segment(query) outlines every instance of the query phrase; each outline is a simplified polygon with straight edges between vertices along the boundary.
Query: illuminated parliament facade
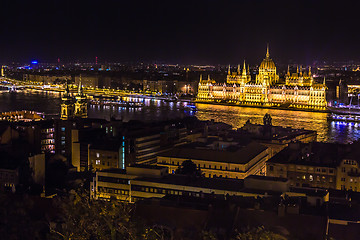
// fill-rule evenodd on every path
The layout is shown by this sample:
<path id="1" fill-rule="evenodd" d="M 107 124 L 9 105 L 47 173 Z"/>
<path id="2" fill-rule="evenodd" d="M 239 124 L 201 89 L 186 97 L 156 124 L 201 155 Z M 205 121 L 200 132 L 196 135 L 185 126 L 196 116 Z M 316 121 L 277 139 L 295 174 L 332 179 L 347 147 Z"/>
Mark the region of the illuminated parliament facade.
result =
<path id="1" fill-rule="evenodd" d="M 326 89 L 325 80 L 322 84 L 315 83 L 310 68 L 304 72 L 302 68 L 297 68 L 297 73 L 290 73 L 289 68 L 285 76 L 285 83 L 279 83 L 279 76 L 277 73 L 275 64 L 270 56 L 268 47 L 265 59 L 261 62 L 258 73 L 255 80 L 251 79 L 249 68 L 246 68 L 245 61 L 242 72 L 239 65 L 236 73 L 231 71 L 229 66 L 226 83 L 217 83 L 209 77 L 203 80 L 201 75 L 198 87 L 197 101 L 202 102 L 225 102 L 243 105 L 251 105 L 281 107 L 288 107 L 319 110 L 325 110 L 327 104 L 326 99 Z"/>

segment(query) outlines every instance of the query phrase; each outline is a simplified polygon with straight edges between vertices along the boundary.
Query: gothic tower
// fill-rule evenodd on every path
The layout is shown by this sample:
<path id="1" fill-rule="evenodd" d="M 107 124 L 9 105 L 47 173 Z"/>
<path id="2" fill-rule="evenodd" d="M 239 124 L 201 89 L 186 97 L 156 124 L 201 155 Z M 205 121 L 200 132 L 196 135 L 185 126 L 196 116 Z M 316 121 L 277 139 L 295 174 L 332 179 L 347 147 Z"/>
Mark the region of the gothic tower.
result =
<path id="1" fill-rule="evenodd" d="M 75 98 L 75 111 L 74 113 L 75 117 L 87 118 L 87 98 L 85 94 L 83 93 L 81 81 L 81 77 L 80 75 L 78 90 L 78 92 Z"/>
<path id="2" fill-rule="evenodd" d="M 276 68 L 275 64 L 271 58 L 270 57 L 269 50 L 269 46 L 267 46 L 267 50 L 265 59 L 261 62 L 259 69 L 258 75 L 256 76 L 256 80 L 257 84 L 261 84 L 265 86 L 270 86 L 277 82 L 279 80 L 279 76 L 276 72 Z"/>
<path id="3" fill-rule="evenodd" d="M 74 105 L 72 97 L 70 95 L 69 86 L 68 88 L 68 83 L 66 83 L 66 88 L 64 94 L 62 98 L 61 111 L 61 117 L 59 117 L 63 120 L 67 120 L 73 117 L 74 115 Z"/>

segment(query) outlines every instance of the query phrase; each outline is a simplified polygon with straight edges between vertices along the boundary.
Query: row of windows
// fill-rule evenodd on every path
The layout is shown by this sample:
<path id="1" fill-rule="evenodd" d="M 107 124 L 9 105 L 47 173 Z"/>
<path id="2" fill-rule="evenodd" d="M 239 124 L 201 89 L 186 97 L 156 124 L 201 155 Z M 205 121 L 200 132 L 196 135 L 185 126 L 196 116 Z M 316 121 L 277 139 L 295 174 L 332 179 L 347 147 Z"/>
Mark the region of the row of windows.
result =
<path id="1" fill-rule="evenodd" d="M 347 165 L 356 165 L 356 161 L 354 160 L 344 160 L 344 162 L 343 163 Z"/>
<path id="2" fill-rule="evenodd" d="M 299 181 L 300 179 L 305 181 L 307 180 L 311 182 L 315 181 L 316 179 L 316 182 L 320 182 L 320 181 L 324 182 L 328 182 L 326 181 L 326 177 L 324 176 L 315 175 L 315 176 L 310 174 L 308 177 L 305 175 L 300 176 L 296 176 L 296 180 Z M 329 183 L 333 183 L 333 178 L 331 177 L 329 177 L 328 180 Z"/>
<path id="3" fill-rule="evenodd" d="M 357 187 L 355 185 L 354 190 L 352 186 L 349 186 L 349 190 L 352 190 L 357 191 Z M 346 190 L 346 189 L 345 185 L 341 185 L 341 190 Z"/>
<path id="4" fill-rule="evenodd" d="M 131 182 L 127 179 L 124 179 L 112 177 L 104 176 L 98 176 L 98 181 L 101 182 L 116 183 L 125 184 L 129 185 L 130 183 Z"/>
<path id="5" fill-rule="evenodd" d="M 175 195 L 181 195 L 184 193 L 181 191 L 173 190 L 161 188 L 150 187 L 146 187 L 142 186 L 132 185 L 131 187 L 133 191 L 137 191 L 146 192 L 162 194 Z"/>
<path id="6" fill-rule="evenodd" d="M 315 168 L 315 172 L 320 173 L 328 173 L 332 174 L 334 173 L 334 169 L 320 168 L 316 167 L 318 168 Z M 297 171 L 314 171 L 314 169 L 313 167 L 309 167 L 305 166 L 297 165 L 296 168 Z M 269 171 L 274 171 L 274 166 L 272 165 L 269 166 Z M 288 167 L 289 171 L 294 170 L 294 167 L 292 166 L 290 166 Z M 285 171 L 281 166 L 278 170 L 281 172 Z"/>
<path id="7" fill-rule="evenodd" d="M 129 195 L 129 191 L 127 190 L 118 189 L 105 187 L 98 187 L 98 192 L 103 193 L 119 194 L 124 195 Z"/>
<path id="8" fill-rule="evenodd" d="M 223 166 L 214 165 L 208 164 L 210 165 L 205 164 L 201 165 L 202 164 L 197 164 L 198 169 L 199 168 L 206 169 L 225 170 L 236 171 L 242 171 L 237 167 L 236 167 L 233 169 L 228 169 L 228 168 L 226 165 L 223 169 Z M 176 165 L 178 166 L 182 163 L 180 162 L 175 162 L 173 161 L 172 160 L 171 165 Z M 165 161 L 160 162 L 166 164 L 168 163 Z"/>
<path id="9" fill-rule="evenodd" d="M 146 187 L 142 186 L 132 185 L 132 191 L 138 191 L 145 192 L 162 194 L 171 195 L 182 195 L 198 197 L 203 193 L 199 192 L 181 191 L 176 190 L 160 188 L 152 187 Z"/>
<path id="10" fill-rule="evenodd" d="M 348 172 L 353 173 L 358 173 L 358 169 L 356 168 L 350 168 L 350 171 Z M 343 167 L 341 168 L 341 172 L 346 173 L 347 171 L 346 172 L 347 168 Z"/>
<path id="11" fill-rule="evenodd" d="M 356 178 L 352 179 L 354 178 L 350 178 L 349 181 L 350 182 L 352 183 L 353 182 L 357 183 L 357 179 Z M 346 178 L 342 177 L 344 178 L 341 178 L 341 181 L 344 182 L 346 181 Z"/>
<path id="12" fill-rule="evenodd" d="M 117 162 L 112 163 L 109 161 L 104 161 L 104 160 L 102 161 L 98 159 L 96 160 L 95 161 L 95 165 L 110 166 L 117 167 Z"/>
<path id="13" fill-rule="evenodd" d="M 8 173 L 4 172 L 6 173 L 0 173 L 0 179 L 5 180 L 15 181 L 15 174 L 13 173 Z"/>

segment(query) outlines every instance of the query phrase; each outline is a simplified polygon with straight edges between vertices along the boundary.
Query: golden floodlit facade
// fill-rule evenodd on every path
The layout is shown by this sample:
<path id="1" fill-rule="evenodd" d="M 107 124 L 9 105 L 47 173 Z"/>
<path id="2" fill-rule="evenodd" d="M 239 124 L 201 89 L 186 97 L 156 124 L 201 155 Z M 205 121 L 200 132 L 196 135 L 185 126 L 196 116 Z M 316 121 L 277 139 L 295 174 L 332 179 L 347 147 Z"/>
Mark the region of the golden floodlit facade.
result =
<path id="1" fill-rule="evenodd" d="M 255 81 L 251 79 L 249 67 L 246 67 L 245 61 L 241 72 L 239 65 L 236 72 L 231 72 L 229 65 L 226 83 L 217 83 L 209 77 L 205 80 L 200 75 L 200 80 L 198 88 L 197 101 L 202 102 L 224 102 L 242 105 L 246 105 L 282 107 L 289 107 L 302 109 L 325 110 L 327 105 L 326 98 L 326 89 L 325 80 L 321 83 L 315 83 L 311 72 L 311 68 L 305 71 L 299 66 L 296 73 L 290 73 L 289 68 L 285 76 L 285 83 L 280 83 L 275 64 L 270 57 L 269 48 L 267 48 L 266 57 L 261 63 Z"/>

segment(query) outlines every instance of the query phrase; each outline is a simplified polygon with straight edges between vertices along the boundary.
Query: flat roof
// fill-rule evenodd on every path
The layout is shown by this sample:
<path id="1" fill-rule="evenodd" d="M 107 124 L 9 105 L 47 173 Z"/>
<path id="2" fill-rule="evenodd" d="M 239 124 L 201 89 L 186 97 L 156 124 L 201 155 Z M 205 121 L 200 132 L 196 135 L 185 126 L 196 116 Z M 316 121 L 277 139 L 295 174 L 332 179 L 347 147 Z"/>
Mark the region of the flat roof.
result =
<path id="1" fill-rule="evenodd" d="M 171 174 L 161 177 L 163 178 L 142 177 L 136 178 L 135 181 L 140 181 L 158 183 L 174 185 L 180 185 L 184 186 L 197 187 L 211 189 L 223 190 L 232 191 L 239 191 L 243 189 L 244 185 L 243 180 L 239 179 L 214 178 L 194 177 L 185 175 L 175 174 Z"/>
<path id="2" fill-rule="evenodd" d="M 312 143 L 292 143 L 281 151 L 268 160 L 268 163 L 272 163 L 293 164 L 323 167 L 336 167 L 343 158 L 345 154 L 344 149 L 342 149 L 344 145 L 334 144 L 336 143 L 330 143 L 314 142 Z"/>
<path id="3" fill-rule="evenodd" d="M 160 170 L 166 168 L 166 167 L 154 165 L 139 164 L 135 164 L 130 166 L 128 166 L 134 168 L 149 169 L 156 169 Z"/>
<path id="4" fill-rule="evenodd" d="M 279 177 L 265 176 L 255 175 L 251 175 L 245 178 L 248 179 L 252 179 L 263 180 L 270 181 L 285 182 L 290 181 L 286 178 Z"/>
<path id="5" fill-rule="evenodd" d="M 177 158 L 198 160 L 209 161 L 221 162 L 226 163 L 232 163 L 243 164 L 247 163 L 261 153 L 267 149 L 267 147 L 256 142 L 252 142 L 247 145 L 239 147 L 236 151 L 224 150 L 216 150 L 208 148 L 200 148 L 192 147 L 188 145 L 183 147 L 178 147 L 166 152 L 158 154 L 159 157 L 164 157 Z"/>

